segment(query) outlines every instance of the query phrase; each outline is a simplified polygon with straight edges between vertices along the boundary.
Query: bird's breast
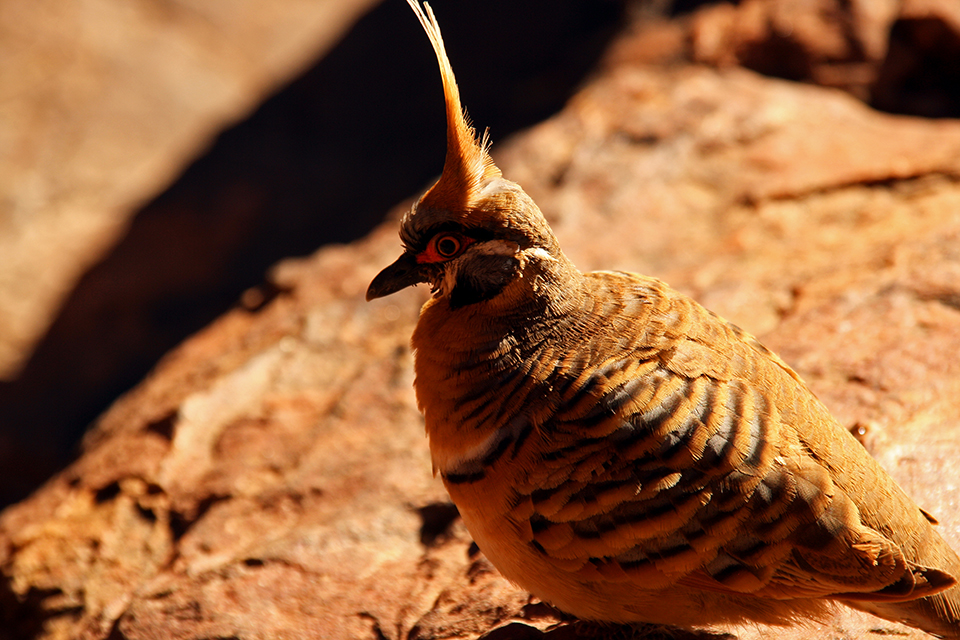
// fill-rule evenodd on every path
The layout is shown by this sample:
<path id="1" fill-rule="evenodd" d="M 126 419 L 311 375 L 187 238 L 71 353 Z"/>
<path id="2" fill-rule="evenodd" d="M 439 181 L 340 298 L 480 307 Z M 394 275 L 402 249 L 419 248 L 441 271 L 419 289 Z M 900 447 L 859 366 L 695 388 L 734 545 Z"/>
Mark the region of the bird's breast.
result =
<path id="1" fill-rule="evenodd" d="M 475 482 L 487 476 L 498 461 L 509 460 L 497 473 L 519 483 L 550 447 L 559 445 L 542 426 L 552 424 L 557 413 L 574 405 L 591 405 L 607 392 L 601 379 L 593 374 L 611 346 L 635 356 L 647 346 L 635 337 L 626 344 L 622 324 L 643 325 L 649 313 L 645 288 L 626 304 L 606 305 L 590 294 L 580 298 L 580 307 L 567 314 L 555 313 L 510 320 L 484 314 L 482 310 L 454 309 L 441 298 L 426 303 L 413 336 L 417 399 L 424 416 L 435 469 L 451 483 Z M 632 369 L 642 361 L 631 362 Z"/>
<path id="2" fill-rule="evenodd" d="M 529 435 L 536 422 L 538 410 L 546 391 L 546 383 L 538 374 L 535 355 L 524 360 L 518 353 L 515 339 L 508 335 L 469 347 L 463 339 L 437 349 L 435 340 L 431 345 L 418 346 L 416 352 L 416 387 L 418 402 L 424 414 L 434 466 L 444 477 L 455 482 L 462 479 L 478 480 L 509 449 L 518 447 Z"/>

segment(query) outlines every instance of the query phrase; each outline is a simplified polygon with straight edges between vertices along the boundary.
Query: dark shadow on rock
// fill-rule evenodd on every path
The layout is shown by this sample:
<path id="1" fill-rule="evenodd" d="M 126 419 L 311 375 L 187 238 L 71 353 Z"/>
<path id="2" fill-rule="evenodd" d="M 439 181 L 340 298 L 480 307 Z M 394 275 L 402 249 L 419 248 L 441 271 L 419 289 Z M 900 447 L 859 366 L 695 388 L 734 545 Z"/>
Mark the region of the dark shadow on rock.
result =
<path id="1" fill-rule="evenodd" d="M 479 640 L 737 640 L 733 635 L 700 630 L 690 630 L 659 625 L 637 624 L 607 624 L 582 621 L 574 621 L 558 625 L 543 631 L 522 622 L 515 621 L 496 628 L 481 636 Z"/>
<path id="2" fill-rule="evenodd" d="M 899 19 L 891 29 L 889 48 L 872 91 L 871 105 L 878 109 L 890 112 L 925 117 L 960 118 L 960 34 L 943 19 L 931 18 Z"/>
<path id="3" fill-rule="evenodd" d="M 0 506 L 19 500 L 69 460 L 83 431 L 117 396 L 140 381 L 163 354 L 236 304 L 245 290 L 262 284 L 266 269 L 284 257 L 308 254 L 326 243 L 348 242 L 366 234 L 394 204 L 424 188 L 442 167 L 444 153 L 443 108 L 439 76 L 430 46 L 405 2 L 390 0 L 373 9 L 316 65 L 265 102 L 248 119 L 227 130 L 165 191 L 135 214 L 128 231 L 108 255 L 82 278 L 18 379 L 0 385 Z M 623 4 L 618 0 L 543 0 L 518 4 L 500 0 L 470 5 L 440 0 L 433 2 L 470 116 L 479 128 L 489 127 L 495 142 L 558 111 L 593 65 L 619 24 Z"/>

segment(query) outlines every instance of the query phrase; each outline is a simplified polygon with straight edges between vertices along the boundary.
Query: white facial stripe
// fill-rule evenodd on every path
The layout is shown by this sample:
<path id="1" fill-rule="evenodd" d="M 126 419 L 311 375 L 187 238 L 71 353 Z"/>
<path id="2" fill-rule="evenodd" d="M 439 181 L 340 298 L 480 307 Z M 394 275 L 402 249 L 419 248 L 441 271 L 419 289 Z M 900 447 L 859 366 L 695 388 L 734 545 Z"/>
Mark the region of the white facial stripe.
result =
<path id="1" fill-rule="evenodd" d="M 516 243 L 505 240 L 494 239 L 488 241 L 478 242 L 467 250 L 484 255 L 495 255 L 512 256 L 518 253 L 520 247 Z"/>
<path id="2" fill-rule="evenodd" d="M 440 288 L 442 295 L 447 295 L 452 291 L 456 283 L 457 275 L 459 269 L 459 258 L 447 264 L 444 270 L 442 283 Z"/>
<path id="3" fill-rule="evenodd" d="M 555 258 L 549 254 L 546 250 L 541 247 L 537 247 L 524 252 L 530 256 L 536 256 L 542 260 L 554 262 Z"/>

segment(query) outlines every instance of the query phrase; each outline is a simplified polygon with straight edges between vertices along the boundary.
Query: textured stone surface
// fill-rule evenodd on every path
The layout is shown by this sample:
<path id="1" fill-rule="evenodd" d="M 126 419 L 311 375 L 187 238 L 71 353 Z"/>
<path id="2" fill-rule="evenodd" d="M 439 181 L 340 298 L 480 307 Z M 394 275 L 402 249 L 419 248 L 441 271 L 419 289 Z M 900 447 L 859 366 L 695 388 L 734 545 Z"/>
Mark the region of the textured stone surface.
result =
<path id="1" fill-rule="evenodd" d="M 164 186 L 211 138 L 223 124 L 243 116 L 274 89 L 336 41 L 353 20 L 373 4 L 373 0 L 298 0 L 280 3 L 246 0 L 239 2 L 115 2 L 100 0 L 78 3 L 59 0 L 9 0 L 0 10 L 0 206 L 0 379 L 13 378 L 76 279 L 115 242 L 135 207 Z"/>
<path id="2" fill-rule="evenodd" d="M 802 0 L 791 2 L 772 0 L 747 0 L 736 5 L 719 3 L 696 13 L 691 24 L 690 53 L 697 60 L 720 66 L 740 64 L 769 75 L 840 88 L 886 111 L 938 117 L 960 117 L 960 57 L 960 4 L 947 0 Z"/>
<path id="3" fill-rule="evenodd" d="M 476 550 L 432 472 L 413 393 L 409 336 L 427 292 L 413 289 L 369 304 L 362 301 L 366 284 L 400 249 L 393 221 L 361 241 L 277 265 L 271 277 L 277 296 L 248 300 L 169 354 L 144 383 L 120 399 L 87 436 L 82 457 L 30 498 L 0 514 L 0 638 L 477 638 L 564 638 L 608 632 L 569 624 L 499 577 Z M 569 256 L 583 269 L 629 269 L 660 277 L 756 335 L 786 358 L 925 508 L 938 517 L 945 536 L 960 547 L 960 483 L 953 469 L 960 445 L 955 397 L 960 393 L 960 183 L 960 122 L 879 115 L 843 93 L 768 79 L 740 69 L 643 66 L 622 52 L 649 50 L 643 42 L 625 43 L 561 114 L 508 141 L 495 141 L 494 154 L 506 176 L 522 184 L 544 210 Z M 925 637 L 892 624 L 843 610 L 832 620 L 776 632 L 778 638 Z M 730 630 L 743 639 L 769 637 L 771 630 L 749 626 Z"/>
<path id="4" fill-rule="evenodd" d="M 0 508 L 21 499 L 69 461 L 84 430 L 123 392 L 136 385 L 164 353 L 229 309 L 277 260 L 310 254 L 324 244 L 359 239 L 377 225 L 389 208 L 429 182 L 443 156 L 442 104 L 429 44 L 404 0 L 390 0 L 374 7 L 348 28 L 345 20 L 297 26 L 321 29 L 309 52 L 328 44 L 327 30 L 339 25 L 337 44 L 317 60 L 293 59 L 261 80 L 273 86 L 297 75 L 237 124 L 224 121 L 259 98 L 237 90 L 223 97 L 222 109 L 203 120 L 186 109 L 225 83 L 241 81 L 229 73 L 268 74 L 255 50 L 271 43 L 286 50 L 302 35 L 296 28 L 282 44 L 260 38 L 292 11 L 331 11 L 325 4 L 206 4 L 193 12 L 174 2 L 169 20 L 160 5 L 128 32 L 117 31 L 112 15 L 141 5 L 103 7 L 107 14 L 81 33 L 63 29 L 63 46 L 96 38 L 99 26 L 119 41 L 93 66 L 60 56 L 48 61 L 46 91 L 57 96 L 78 83 L 109 85 L 110 91 L 70 102 L 56 118 L 93 140 L 81 146 L 59 139 L 30 167 L 39 180 L 80 189 L 79 177 L 97 181 L 91 208 L 52 219 L 45 204 L 10 228 L 0 223 L 0 247 L 15 247 L 0 260 L 0 278 L 25 295 L 0 287 L 0 339 L 23 365 L 14 378 L 0 370 L 0 469 Z M 541 0 L 518 7 L 509 0 L 491 0 L 482 4 L 436 1 L 473 114 L 501 138 L 557 112 L 595 62 L 618 23 L 620 0 Z M 136 166 L 166 153 L 170 164 L 153 168 L 161 173 L 182 171 L 170 187 L 154 192 L 170 175 L 152 175 L 154 186 L 141 185 L 149 202 L 120 206 Z M 212 52 L 210 56 L 164 55 L 147 60 L 161 69 L 112 77 L 110 70 L 148 68 L 141 42 L 161 43 L 183 52 Z M 29 200 L 31 181 L 0 179 L 0 202 Z M 27 144 L 46 145 L 46 139 L 12 114 L 3 122 Z M 211 145 L 185 166 L 167 153 L 182 133 L 191 150 Z M 103 235 L 73 233 L 64 249 L 46 231 L 70 218 L 69 229 L 101 230 Z M 218 86 L 188 80 L 216 62 L 227 66 Z M 3 329 L 6 317 L 42 340 L 14 346 L 25 335 Z M 10 7 L 49 13 L 48 3 L 4 3 L 0 15 Z M 191 15 L 229 12 L 200 29 Z M 105 144 L 123 151 L 112 165 L 98 155 Z M 249 67 L 213 57 L 243 54 L 255 59 Z M 65 298 L 42 283 L 70 284 L 84 271 Z M 39 101 L 35 110 L 20 109 L 18 117 L 37 118 L 44 113 Z M 100 6 L 94 1 L 73 7 L 81 15 Z M 158 98 L 125 104 L 144 91 Z M 36 47 L 57 48 L 56 33 Z M 96 264 L 85 270 L 76 257 L 81 253 Z M 16 99 L 27 100 L 39 90 L 31 85 Z M 0 163 L 18 158 L 6 155 L 0 134 Z M 90 106 L 100 100 L 111 119 Z M 191 134 L 174 125 L 198 124 Z M 122 226 L 97 227 L 109 218 Z M 352 11 L 348 3 L 337 3 L 337 10 Z M 73 148 L 67 158 L 52 151 Z M 206 70 L 220 79 L 220 67 Z"/>

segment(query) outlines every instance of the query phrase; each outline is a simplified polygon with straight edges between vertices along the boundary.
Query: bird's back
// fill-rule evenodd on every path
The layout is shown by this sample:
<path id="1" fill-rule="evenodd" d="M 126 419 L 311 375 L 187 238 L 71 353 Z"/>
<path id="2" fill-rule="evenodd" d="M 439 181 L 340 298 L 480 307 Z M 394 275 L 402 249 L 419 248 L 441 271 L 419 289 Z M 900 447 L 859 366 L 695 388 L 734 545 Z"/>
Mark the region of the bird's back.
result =
<path id="1" fill-rule="evenodd" d="M 433 443 L 441 444 L 450 429 L 475 435 L 476 444 L 460 472 L 444 473 L 448 488 L 480 545 L 505 573 L 537 594 L 580 616 L 608 620 L 716 622 L 746 618 L 781 623 L 824 612 L 823 598 L 839 600 L 887 618 L 906 621 L 941 635 L 957 635 L 960 616 L 957 587 L 921 600 L 901 601 L 942 590 L 960 571 L 960 562 L 919 509 L 780 359 L 748 335 L 656 280 L 631 274 L 600 272 L 583 276 L 579 307 L 532 330 L 517 331 L 516 322 L 500 327 L 504 340 L 491 339 L 497 325 L 474 315 L 449 316 L 441 304 L 425 311 L 420 324 L 455 327 L 461 336 L 448 372 L 429 371 L 444 361 L 435 354 L 451 348 L 432 331 L 418 348 L 418 388 Z M 422 383 L 443 378 L 459 388 Z M 605 591 L 599 602 L 587 594 Z"/>

